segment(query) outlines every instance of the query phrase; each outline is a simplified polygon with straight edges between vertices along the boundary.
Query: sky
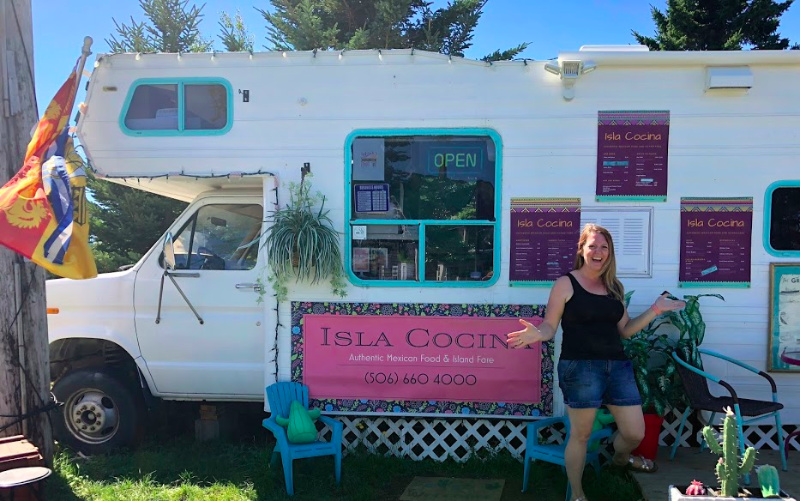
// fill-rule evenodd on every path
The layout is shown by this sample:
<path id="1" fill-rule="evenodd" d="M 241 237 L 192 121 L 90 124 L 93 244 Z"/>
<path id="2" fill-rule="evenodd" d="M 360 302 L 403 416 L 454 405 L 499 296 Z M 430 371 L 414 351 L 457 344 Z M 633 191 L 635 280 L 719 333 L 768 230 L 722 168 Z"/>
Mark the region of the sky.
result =
<path id="1" fill-rule="evenodd" d="M 475 31 L 472 46 L 465 54 L 466 58 L 478 59 L 498 49 L 506 49 L 528 41 L 530 46 L 518 57 L 539 60 L 555 58 L 559 52 L 577 50 L 583 45 L 626 45 L 635 43 L 631 30 L 652 36 L 655 30 L 650 11 L 650 4 L 664 11 L 667 0 L 489 0 Z M 33 22 L 35 85 L 40 114 L 68 75 L 79 55 L 85 35 L 93 38 L 92 53 L 86 66 L 90 72 L 96 54 L 108 52 L 107 38 L 116 33 L 114 21 L 130 25 L 131 17 L 138 22 L 146 20 L 137 0 L 81 0 L 81 8 L 68 8 L 61 0 L 31 0 Z M 238 11 L 242 14 L 246 27 L 255 37 L 255 50 L 266 51 L 266 22 L 254 6 L 267 10 L 271 4 L 266 0 L 209 0 L 205 2 L 189 0 L 190 5 L 203 6 L 204 17 L 199 26 L 204 38 L 213 40 L 216 50 L 223 50 L 219 37 L 219 18 L 222 11 L 233 15 Z M 793 42 L 800 42 L 800 1 L 796 1 L 782 17 L 779 33 Z M 447 0 L 435 0 L 433 8 L 445 6 Z M 77 102 L 84 98 L 81 90 Z"/>

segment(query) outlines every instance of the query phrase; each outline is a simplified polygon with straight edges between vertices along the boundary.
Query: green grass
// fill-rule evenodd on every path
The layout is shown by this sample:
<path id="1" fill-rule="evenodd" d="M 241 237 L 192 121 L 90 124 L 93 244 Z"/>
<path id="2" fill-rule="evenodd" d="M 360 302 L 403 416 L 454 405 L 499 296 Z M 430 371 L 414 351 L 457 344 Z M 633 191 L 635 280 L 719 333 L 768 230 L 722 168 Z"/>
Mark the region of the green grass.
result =
<path id="1" fill-rule="evenodd" d="M 47 499 L 60 501 L 89 500 L 96 501 L 139 500 L 143 501 L 168 500 L 256 500 L 285 501 L 325 500 L 382 501 L 397 500 L 415 476 L 493 479 L 506 479 L 502 500 L 562 501 L 567 479 L 555 465 L 536 463 L 532 467 L 528 493 L 521 493 L 523 464 L 504 452 L 485 459 L 472 459 L 464 463 L 423 461 L 373 455 L 361 450 L 343 457 L 341 486 L 334 483 L 332 458 L 316 458 L 294 461 L 295 497 L 286 494 L 280 461 L 273 467 L 268 466 L 272 443 L 260 444 L 264 439 L 255 439 L 250 443 L 196 443 L 187 437 L 144 445 L 135 451 L 126 451 L 84 459 L 65 450 L 57 451 L 54 462 L 54 474 L 46 483 Z M 638 500 L 642 495 L 636 482 L 625 472 L 603 470 L 598 478 L 589 468 L 584 479 L 587 495 L 594 501 Z"/>

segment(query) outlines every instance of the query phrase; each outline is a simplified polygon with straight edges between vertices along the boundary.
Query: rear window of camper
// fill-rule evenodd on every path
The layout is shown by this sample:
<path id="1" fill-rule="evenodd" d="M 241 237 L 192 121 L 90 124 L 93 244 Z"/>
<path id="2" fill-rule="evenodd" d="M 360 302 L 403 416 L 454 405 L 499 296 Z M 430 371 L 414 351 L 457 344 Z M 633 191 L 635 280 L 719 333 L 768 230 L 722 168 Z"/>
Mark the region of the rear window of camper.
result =
<path id="1" fill-rule="evenodd" d="M 789 256 L 796 257 L 800 256 L 800 181 L 782 181 L 772 184 L 767 190 L 766 196 L 765 225 L 765 247 L 770 254 L 778 256 Z"/>
<path id="2" fill-rule="evenodd" d="M 480 130 L 408 135 L 398 132 L 352 134 L 348 142 L 348 173 L 351 188 L 347 202 L 350 236 L 347 240 L 348 271 L 353 283 L 379 282 L 383 285 L 484 286 L 496 282 L 495 272 L 499 266 L 499 166 L 500 138 L 495 132 Z"/>
<path id="3" fill-rule="evenodd" d="M 139 80 L 132 86 L 122 113 L 121 127 L 126 133 L 139 136 L 152 135 L 205 135 L 226 133 L 232 122 L 232 94 L 230 84 L 226 81 L 219 79 L 191 79 L 193 80 L 167 81 Z"/>

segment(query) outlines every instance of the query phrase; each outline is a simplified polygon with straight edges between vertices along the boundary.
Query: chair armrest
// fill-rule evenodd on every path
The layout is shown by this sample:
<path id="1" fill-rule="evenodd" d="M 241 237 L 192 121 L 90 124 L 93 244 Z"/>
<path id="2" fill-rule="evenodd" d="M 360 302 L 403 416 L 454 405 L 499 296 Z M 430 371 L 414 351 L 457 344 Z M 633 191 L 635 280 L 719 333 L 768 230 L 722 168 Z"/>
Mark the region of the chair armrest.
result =
<path id="1" fill-rule="evenodd" d="M 529 422 L 527 425 L 529 431 L 538 433 L 541 430 L 545 428 L 550 427 L 556 424 L 562 423 L 566 425 L 566 416 L 560 416 L 558 417 L 552 417 Z"/>
<path id="2" fill-rule="evenodd" d="M 332 442 L 337 442 L 341 443 L 342 436 L 343 432 L 343 424 L 342 422 L 328 416 L 320 415 L 318 420 L 327 425 L 331 428 L 332 432 Z"/>
<path id="3" fill-rule="evenodd" d="M 610 437 L 613 433 L 613 429 L 607 426 L 591 433 L 589 441 L 595 440 L 599 440 Z"/>
<path id="4" fill-rule="evenodd" d="M 777 393 L 777 388 L 773 378 L 766 373 L 740 361 L 714 351 L 702 348 L 698 348 L 698 352 L 722 359 L 765 378 L 770 383 L 773 394 Z"/>
<path id="5" fill-rule="evenodd" d="M 278 424 L 274 418 L 274 417 L 263 419 L 262 426 L 271 432 L 272 432 L 276 439 L 286 435 L 286 429 Z"/>

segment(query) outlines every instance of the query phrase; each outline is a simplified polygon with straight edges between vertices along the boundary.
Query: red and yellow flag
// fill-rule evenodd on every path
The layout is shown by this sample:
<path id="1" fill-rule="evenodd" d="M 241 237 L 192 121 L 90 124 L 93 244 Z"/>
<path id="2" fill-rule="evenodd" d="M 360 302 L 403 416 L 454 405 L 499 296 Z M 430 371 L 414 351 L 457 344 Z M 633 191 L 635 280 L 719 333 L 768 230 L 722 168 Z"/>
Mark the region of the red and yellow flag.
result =
<path id="1" fill-rule="evenodd" d="M 69 117 L 73 107 L 78 84 L 77 65 L 48 106 L 35 131 L 27 149 L 22 168 L 0 191 L 0 243 L 59 276 L 77 279 L 97 276 L 96 266 L 88 243 L 89 225 L 85 194 L 86 178 L 82 160 L 75 150 L 68 132 Z"/>

